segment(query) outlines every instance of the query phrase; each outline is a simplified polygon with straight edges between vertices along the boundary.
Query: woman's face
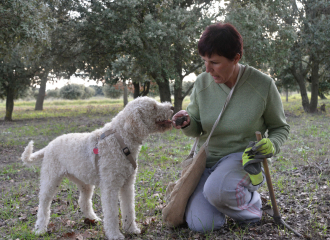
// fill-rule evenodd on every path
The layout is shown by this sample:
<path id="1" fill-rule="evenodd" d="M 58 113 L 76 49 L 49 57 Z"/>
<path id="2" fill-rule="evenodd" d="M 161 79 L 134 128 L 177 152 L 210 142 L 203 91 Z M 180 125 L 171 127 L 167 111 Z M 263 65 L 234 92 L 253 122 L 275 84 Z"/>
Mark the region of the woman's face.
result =
<path id="1" fill-rule="evenodd" d="M 232 61 L 225 57 L 217 55 L 218 54 L 212 54 L 211 57 L 205 56 L 201 56 L 204 61 L 206 69 L 206 72 L 210 74 L 214 79 L 215 82 L 219 84 L 220 83 L 226 84 L 229 88 L 233 87 L 236 81 L 238 75 L 239 69 L 238 64 L 237 64 L 240 58 L 240 56 L 238 53 L 233 61 Z"/>

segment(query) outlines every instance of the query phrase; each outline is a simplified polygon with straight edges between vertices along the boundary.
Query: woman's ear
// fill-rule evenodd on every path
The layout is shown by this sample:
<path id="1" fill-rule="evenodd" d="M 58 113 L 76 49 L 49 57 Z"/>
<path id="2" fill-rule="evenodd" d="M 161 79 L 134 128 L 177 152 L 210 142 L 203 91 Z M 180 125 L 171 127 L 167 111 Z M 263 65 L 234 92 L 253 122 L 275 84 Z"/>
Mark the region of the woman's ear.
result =
<path id="1" fill-rule="evenodd" d="M 234 59 L 234 64 L 237 64 L 240 59 L 241 59 L 241 55 L 238 53 L 237 53 Z"/>

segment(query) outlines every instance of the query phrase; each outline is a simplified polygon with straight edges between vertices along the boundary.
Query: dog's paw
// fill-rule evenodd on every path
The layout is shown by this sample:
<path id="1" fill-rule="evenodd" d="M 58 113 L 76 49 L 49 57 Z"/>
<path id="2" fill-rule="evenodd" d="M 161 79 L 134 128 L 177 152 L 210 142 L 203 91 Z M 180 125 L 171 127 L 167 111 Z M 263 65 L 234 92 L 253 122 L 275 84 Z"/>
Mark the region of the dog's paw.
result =
<path id="1" fill-rule="evenodd" d="M 117 234 L 107 234 L 107 238 L 110 240 L 118 240 L 125 239 L 124 235 L 120 233 L 115 233 Z"/>
<path id="2" fill-rule="evenodd" d="M 97 222 L 102 222 L 102 219 L 98 217 L 97 217 L 93 220 Z"/>
<path id="3" fill-rule="evenodd" d="M 140 234 L 141 232 L 141 230 L 136 226 L 130 226 L 130 227 L 125 229 L 125 226 L 124 228 L 125 232 L 135 234 Z"/>
<path id="4" fill-rule="evenodd" d="M 46 233 L 47 231 L 47 229 L 34 229 L 34 231 L 33 231 L 35 235 L 42 235 Z"/>
<path id="5" fill-rule="evenodd" d="M 140 234 L 141 232 L 141 230 L 140 229 L 136 227 L 137 228 L 131 229 L 130 228 L 127 232 L 135 234 Z"/>

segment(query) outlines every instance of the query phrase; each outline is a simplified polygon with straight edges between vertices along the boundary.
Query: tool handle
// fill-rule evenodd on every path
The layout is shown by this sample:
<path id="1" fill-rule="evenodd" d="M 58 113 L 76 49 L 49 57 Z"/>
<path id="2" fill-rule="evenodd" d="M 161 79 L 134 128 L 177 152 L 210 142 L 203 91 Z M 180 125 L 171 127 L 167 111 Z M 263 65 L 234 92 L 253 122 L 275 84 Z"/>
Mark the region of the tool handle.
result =
<path id="1" fill-rule="evenodd" d="M 276 201 L 274 192 L 269 170 L 268 165 L 267 158 L 263 159 L 263 165 L 266 178 L 268 188 L 270 197 L 271 199 L 274 215 L 273 217 L 274 217 L 275 222 L 279 221 L 281 220 L 281 216 L 280 216 Z M 258 131 L 255 133 L 258 141 L 260 141 L 262 138 L 261 132 Z"/>

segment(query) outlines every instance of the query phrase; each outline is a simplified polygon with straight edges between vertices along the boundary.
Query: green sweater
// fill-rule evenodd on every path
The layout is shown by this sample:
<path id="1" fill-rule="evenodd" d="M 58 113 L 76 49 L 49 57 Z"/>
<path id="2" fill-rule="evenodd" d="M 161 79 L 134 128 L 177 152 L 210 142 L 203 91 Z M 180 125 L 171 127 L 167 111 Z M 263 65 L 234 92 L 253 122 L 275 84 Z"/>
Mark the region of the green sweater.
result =
<path id="1" fill-rule="evenodd" d="M 229 154 L 244 151 L 250 141 L 256 141 L 255 131 L 259 131 L 264 135 L 268 129 L 268 136 L 275 148 L 275 153 L 279 153 L 281 146 L 287 138 L 290 128 L 286 121 L 282 103 L 280 96 L 273 80 L 267 75 L 247 65 L 246 68 L 234 91 L 232 97 L 210 139 L 208 146 L 209 153 L 207 159 L 206 167 L 211 167 L 221 158 Z M 211 75 L 205 72 L 198 76 L 193 89 L 187 109 L 191 120 L 190 125 L 182 130 L 186 136 L 196 137 L 201 136 L 197 147 L 197 151 L 205 142 L 222 108 L 231 89 L 224 84 L 219 84 L 215 83 Z"/>

